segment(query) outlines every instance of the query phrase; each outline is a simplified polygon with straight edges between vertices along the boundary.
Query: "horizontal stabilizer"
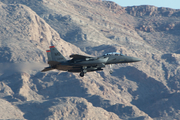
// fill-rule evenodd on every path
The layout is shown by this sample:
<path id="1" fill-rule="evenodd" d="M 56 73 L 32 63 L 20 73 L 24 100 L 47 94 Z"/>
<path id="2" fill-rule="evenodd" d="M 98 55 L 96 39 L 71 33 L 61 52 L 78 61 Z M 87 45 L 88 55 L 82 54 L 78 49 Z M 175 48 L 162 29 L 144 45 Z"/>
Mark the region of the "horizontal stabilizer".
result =
<path id="1" fill-rule="evenodd" d="M 51 67 L 47 67 L 45 68 L 40 72 L 44 72 L 49 71 L 55 69 Z"/>

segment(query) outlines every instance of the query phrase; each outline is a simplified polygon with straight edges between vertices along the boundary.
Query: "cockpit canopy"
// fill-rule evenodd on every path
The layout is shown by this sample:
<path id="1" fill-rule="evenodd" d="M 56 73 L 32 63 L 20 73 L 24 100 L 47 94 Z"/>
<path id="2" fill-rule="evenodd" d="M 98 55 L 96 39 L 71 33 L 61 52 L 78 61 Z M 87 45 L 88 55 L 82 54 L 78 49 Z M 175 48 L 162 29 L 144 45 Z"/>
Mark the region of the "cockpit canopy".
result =
<path id="1" fill-rule="evenodd" d="M 120 56 L 126 56 L 123 54 L 115 52 L 110 52 L 112 53 L 107 53 L 102 56 L 109 56 L 113 55 Z"/>

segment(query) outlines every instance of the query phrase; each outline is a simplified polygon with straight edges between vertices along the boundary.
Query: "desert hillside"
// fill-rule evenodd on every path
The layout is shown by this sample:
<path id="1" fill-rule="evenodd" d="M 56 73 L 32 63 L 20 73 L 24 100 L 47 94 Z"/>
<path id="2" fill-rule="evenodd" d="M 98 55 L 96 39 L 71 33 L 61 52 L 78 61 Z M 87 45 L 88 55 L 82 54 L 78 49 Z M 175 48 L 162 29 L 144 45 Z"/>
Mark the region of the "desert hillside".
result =
<path id="1" fill-rule="evenodd" d="M 119 120 L 123 119 L 130 120 L 165 120 L 180 119 L 180 66 L 180 9 L 161 8 L 146 5 L 142 6 L 122 7 L 113 2 L 97 0 L 4 0 L 0 0 L 0 96 L 0 119 L 10 119 L 51 120 L 64 119 L 75 120 L 79 119 L 88 120 Z M 53 71 L 44 73 L 40 72 L 44 67 L 48 66 L 47 61 L 46 51 L 50 45 L 56 46 L 59 51 L 68 59 L 70 54 L 78 54 L 94 56 L 98 56 L 108 52 L 120 52 L 126 55 L 141 58 L 143 61 L 137 63 L 113 65 L 114 74 L 109 74 L 109 69 L 107 66 L 103 71 L 88 73 L 82 78 L 76 73 L 71 73 L 53 70 Z"/>

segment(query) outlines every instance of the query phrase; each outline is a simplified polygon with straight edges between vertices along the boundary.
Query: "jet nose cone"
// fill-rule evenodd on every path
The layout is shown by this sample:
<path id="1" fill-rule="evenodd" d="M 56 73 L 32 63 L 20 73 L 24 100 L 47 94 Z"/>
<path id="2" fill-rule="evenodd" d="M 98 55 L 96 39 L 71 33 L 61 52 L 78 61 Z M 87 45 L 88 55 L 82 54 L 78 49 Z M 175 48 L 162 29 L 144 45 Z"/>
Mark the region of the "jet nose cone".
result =
<path id="1" fill-rule="evenodd" d="M 139 58 L 132 57 L 132 62 L 138 62 L 143 60 Z"/>

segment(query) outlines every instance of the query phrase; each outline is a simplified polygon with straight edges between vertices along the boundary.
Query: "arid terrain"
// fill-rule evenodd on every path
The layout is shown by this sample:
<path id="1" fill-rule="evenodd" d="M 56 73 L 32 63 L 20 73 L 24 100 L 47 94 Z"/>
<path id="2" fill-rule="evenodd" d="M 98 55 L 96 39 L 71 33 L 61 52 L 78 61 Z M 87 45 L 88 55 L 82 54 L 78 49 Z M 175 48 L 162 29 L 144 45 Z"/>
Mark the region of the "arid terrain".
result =
<path id="1" fill-rule="evenodd" d="M 180 9 L 162 8 L 146 5 L 140 6 L 122 7 L 113 2 L 97 0 L 0 0 L 0 119 L 56 120 L 180 120 L 180 24 Z M 99 56 L 109 52 L 119 52 L 129 56 L 137 57 L 143 60 L 137 63 L 121 64 L 113 65 L 114 72 L 110 75 L 108 65 L 103 71 L 87 73 L 82 79 L 77 73 L 72 73 L 54 70 L 54 71 L 44 73 L 40 72 L 43 68 L 48 66 L 47 61 L 46 50 L 52 45 L 56 46 L 59 51 L 68 59 L 70 54 L 77 54 L 95 56 Z"/>

